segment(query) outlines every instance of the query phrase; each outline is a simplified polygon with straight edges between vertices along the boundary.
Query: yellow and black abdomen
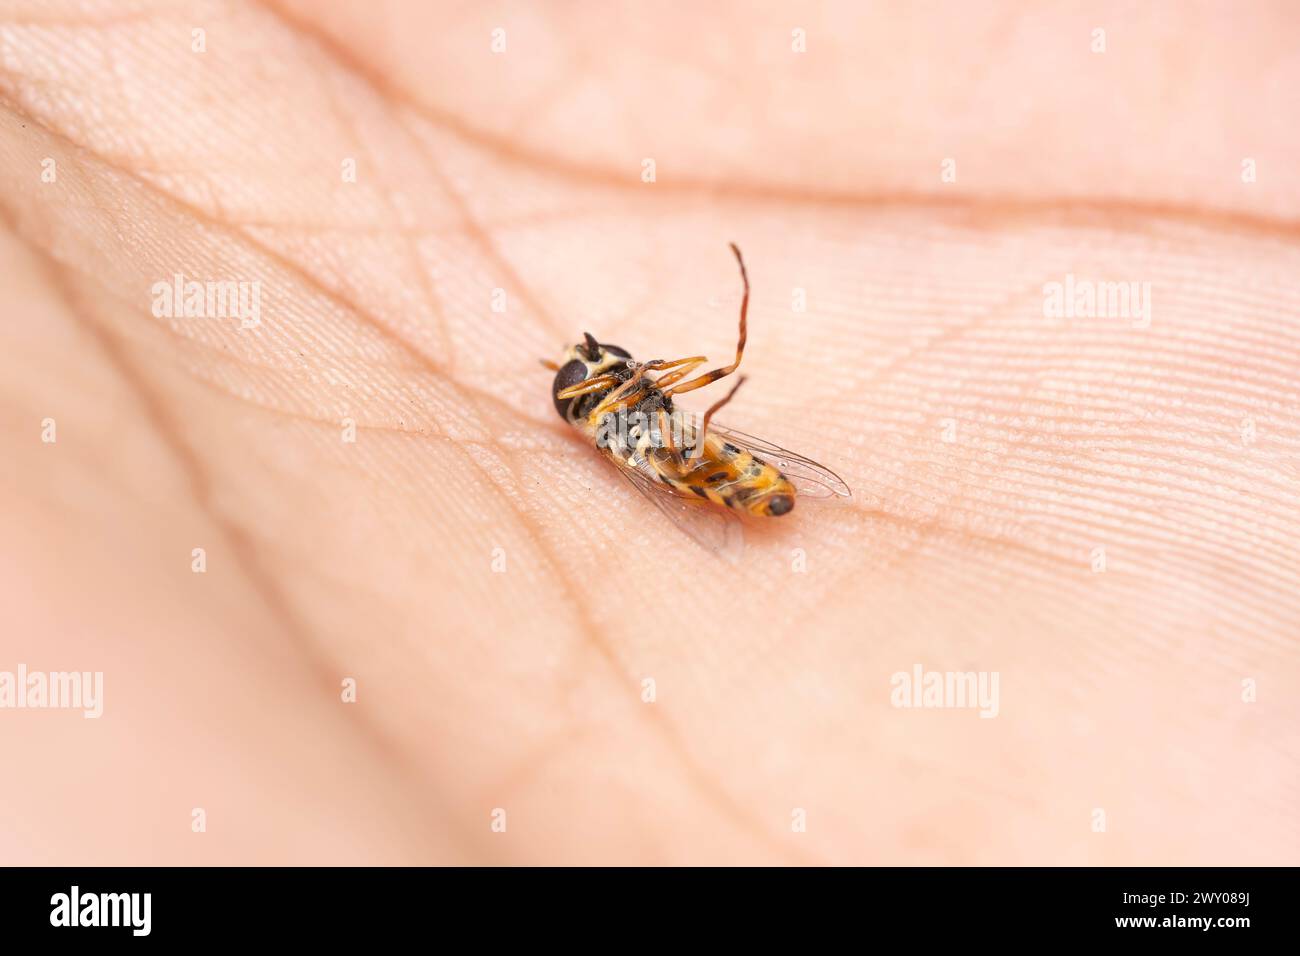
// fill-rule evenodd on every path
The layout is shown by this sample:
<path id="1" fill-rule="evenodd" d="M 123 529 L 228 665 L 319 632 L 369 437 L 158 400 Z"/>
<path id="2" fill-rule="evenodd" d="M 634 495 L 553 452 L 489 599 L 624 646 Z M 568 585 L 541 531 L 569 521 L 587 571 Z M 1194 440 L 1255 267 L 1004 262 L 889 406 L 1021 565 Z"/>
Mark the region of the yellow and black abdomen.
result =
<path id="1" fill-rule="evenodd" d="M 748 451 L 710 436 L 700 458 L 690 463 L 690 469 L 675 483 L 696 495 L 720 505 L 758 517 L 774 517 L 786 514 L 793 510 L 796 496 L 795 488 L 776 467 L 756 457 Z"/>

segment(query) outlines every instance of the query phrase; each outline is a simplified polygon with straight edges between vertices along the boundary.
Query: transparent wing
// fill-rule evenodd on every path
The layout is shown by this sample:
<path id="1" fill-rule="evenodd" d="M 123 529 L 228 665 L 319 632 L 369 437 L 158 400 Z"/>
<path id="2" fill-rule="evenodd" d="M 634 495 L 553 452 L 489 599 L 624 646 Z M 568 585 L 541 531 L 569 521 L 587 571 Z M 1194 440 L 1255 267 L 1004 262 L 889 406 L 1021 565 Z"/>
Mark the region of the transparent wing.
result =
<path id="1" fill-rule="evenodd" d="M 743 551 L 744 543 L 743 527 L 739 519 L 730 512 L 704 502 L 684 498 L 673 492 L 670 487 L 657 480 L 649 464 L 643 464 L 639 467 L 615 464 L 615 467 L 628 479 L 629 483 L 647 498 L 682 531 L 701 547 L 730 563 L 737 563 Z"/>
<path id="2" fill-rule="evenodd" d="M 794 484 L 800 498 L 823 499 L 849 499 L 853 495 L 846 483 L 833 471 L 817 462 L 750 434 L 710 421 L 709 433 L 748 451 L 778 468 Z"/>

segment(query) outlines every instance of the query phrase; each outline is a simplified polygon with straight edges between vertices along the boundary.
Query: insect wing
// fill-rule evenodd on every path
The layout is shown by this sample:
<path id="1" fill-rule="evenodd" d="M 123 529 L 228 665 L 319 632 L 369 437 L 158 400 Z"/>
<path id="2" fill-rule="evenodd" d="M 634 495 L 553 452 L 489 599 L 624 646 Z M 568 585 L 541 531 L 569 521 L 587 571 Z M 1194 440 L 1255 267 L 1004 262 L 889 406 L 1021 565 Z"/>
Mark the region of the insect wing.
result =
<path id="1" fill-rule="evenodd" d="M 778 468 L 794 484 L 800 498 L 821 499 L 848 499 L 852 497 L 850 487 L 834 472 L 817 462 L 750 434 L 715 423 L 710 421 L 709 433 L 748 451 Z"/>
<path id="2" fill-rule="evenodd" d="M 737 563 L 745 546 L 741 521 L 733 514 L 702 501 L 692 501 L 676 494 L 669 487 L 653 477 L 650 464 L 638 466 L 616 466 L 621 473 L 675 525 L 701 547 L 731 563 Z"/>

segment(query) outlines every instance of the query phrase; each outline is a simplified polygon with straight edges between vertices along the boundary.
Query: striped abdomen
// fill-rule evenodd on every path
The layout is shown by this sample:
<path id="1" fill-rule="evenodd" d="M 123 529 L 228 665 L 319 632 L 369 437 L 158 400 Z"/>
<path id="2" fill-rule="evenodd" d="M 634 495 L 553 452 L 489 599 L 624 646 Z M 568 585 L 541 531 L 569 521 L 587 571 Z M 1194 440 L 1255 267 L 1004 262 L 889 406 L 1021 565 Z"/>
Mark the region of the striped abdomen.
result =
<path id="1" fill-rule="evenodd" d="M 747 451 L 711 435 L 706 441 L 700 457 L 687 460 L 685 472 L 663 467 L 660 473 L 681 492 L 688 492 L 716 504 L 761 517 L 784 515 L 793 509 L 796 495 L 795 488 L 778 469 Z"/>

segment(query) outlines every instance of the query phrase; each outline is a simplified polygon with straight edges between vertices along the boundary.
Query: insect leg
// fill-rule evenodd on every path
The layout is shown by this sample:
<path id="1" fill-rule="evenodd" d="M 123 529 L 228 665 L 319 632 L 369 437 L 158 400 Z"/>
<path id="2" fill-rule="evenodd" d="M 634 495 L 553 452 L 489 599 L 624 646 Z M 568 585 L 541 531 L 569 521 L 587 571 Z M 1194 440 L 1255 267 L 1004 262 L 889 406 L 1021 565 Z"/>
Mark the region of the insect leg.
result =
<path id="1" fill-rule="evenodd" d="M 663 448 L 675 458 L 678 458 L 676 446 L 672 438 L 669 419 L 665 409 L 661 408 L 658 411 L 658 421 L 660 436 L 660 440 Z"/>
<path id="2" fill-rule="evenodd" d="M 687 364 L 696 365 L 708 360 L 706 356 L 693 356 L 674 360 L 666 360 L 658 359 L 649 361 L 642 364 L 647 371 L 666 371 L 670 369 L 674 369 Z"/>
<path id="3" fill-rule="evenodd" d="M 695 370 L 698 366 L 708 359 L 703 356 L 698 356 L 687 359 L 683 359 L 670 364 L 683 366 L 669 373 L 656 380 L 656 387 L 664 389 L 685 377 Z"/>
<path id="4" fill-rule="evenodd" d="M 640 364 L 633 376 L 619 389 L 607 397 L 606 401 L 612 405 L 621 398 L 624 391 L 641 380 L 647 372 L 668 370 L 684 366 L 694 367 L 708 359 L 703 356 L 694 356 L 686 358 L 673 360 L 653 360 Z M 671 372 L 663 378 L 672 378 L 678 372 Z M 652 382 L 658 388 L 663 379 Z M 628 403 L 625 398 L 621 403 Z"/>
<path id="5" fill-rule="evenodd" d="M 607 374 L 583 381 L 561 391 L 555 397 L 561 400 L 569 399 L 604 389 L 616 384 L 619 380 L 615 375 Z M 662 369 L 664 367 L 674 367 L 682 363 L 696 360 L 703 361 L 702 357 L 691 358 L 666 363 L 658 360 L 643 364 L 634 376 L 623 385 L 629 386 L 643 378 L 646 371 Z M 617 390 L 607 398 L 614 399 L 625 392 Z"/>
<path id="6" fill-rule="evenodd" d="M 703 442 L 707 435 L 709 423 L 714 413 L 727 404 L 741 386 L 747 379 L 742 375 L 736 383 L 724 398 L 712 405 L 704 414 L 699 436 L 699 441 Z"/>
<path id="7" fill-rule="evenodd" d="M 645 373 L 645 366 L 638 368 L 634 375 L 611 392 L 593 409 L 590 415 L 594 420 L 618 405 L 627 404 L 628 400 L 624 397 L 635 386 L 639 390 L 644 387 L 641 383 Z M 617 381 L 613 376 L 602 376 L 602 378 L 610 378 Z M 557 397 L 565 397 L 562 391 Z"/>
<path id="8" fill-rule="evenodd" d="M 541 365 L 549 370 L 558 372 L 560 366 L 555 362 L 544 359 L 538 359 Z"/>
<path id="9" fill-rule="evenodd" d="M 658 425 L 661 438 L 663 457 L 676 475 L 685 472 L 685 460 L 681 451 L 673 440 L 669 416 L 665 409 L 660 408 L 658 412 Z"/>
<path id="10" fill-rule="evenodd" d="M 673 387 L 667 394 L 678 394 L 704 387 L 734 372 L 741 362 L 747 337 L 747 309 L 750 291 L 748 276 L 740 251 L 733 242 L 730 246 L 739 264 L 744 288 L 739 323 L 739 333 L 735 361 L 729 365 L 715 369 L 687 382 Z"/>
<path id="11" fill-rule="evenodd" d="M 564 400 L 577 397 L 607 388 L 617 383 L 619 379 L 612 375 L 602 375 L 591 379 L 581 381 L 557 393 L 555 397 L 560 400 Z"/>

